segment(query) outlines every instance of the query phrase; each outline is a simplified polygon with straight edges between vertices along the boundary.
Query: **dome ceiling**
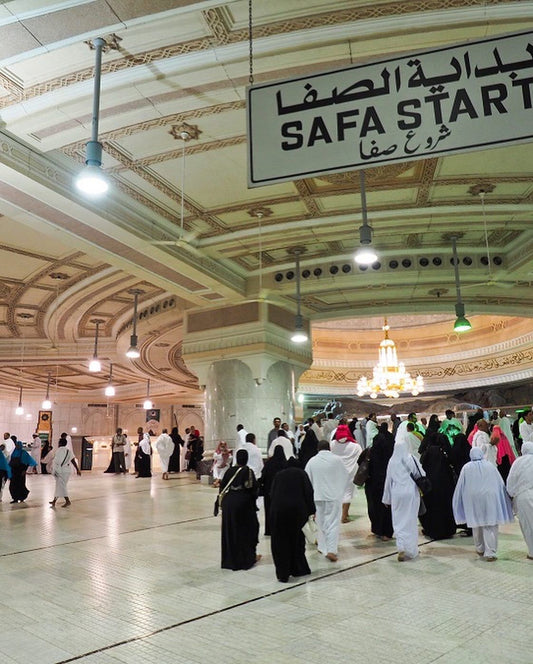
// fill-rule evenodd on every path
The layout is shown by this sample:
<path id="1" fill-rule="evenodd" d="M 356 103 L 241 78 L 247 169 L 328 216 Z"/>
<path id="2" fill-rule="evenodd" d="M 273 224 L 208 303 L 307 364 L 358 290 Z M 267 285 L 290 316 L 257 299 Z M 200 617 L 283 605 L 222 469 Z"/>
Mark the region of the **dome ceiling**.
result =
<path id="1" fill-rule="evenodd" d="M 380 262 L 363 271 L 352 262 L 361 222 L 359 175 L 355 172 L 313 177 L 254 189 L 247 189 L 245 89 L 249 79 L 248 1 L 168 0 L 125 2 L 117 0 L 34 2 L 11 0 L 0 7 L 0 111 L 2 122 L 0 161 L 0 213 L 4 230 L 0 256 L 0 383 L 4 393 L 14 396 L 20 382 L 29 392 L 52 372 L 64 397 L 85 400 L 101 395 L 111 361 L 118 385 L 117 398 L 134 402 L 143 397 L 147 377 L 152 379 L 155 400 L 198 402 L 203 398 L 180 355 L 186 312 L 260 298 L 295 311 L 294 246 L 306 248 L 301 258 L 303 314 L 314 322 L 315 371 L 358 370 L 376 359 L 382 316 L 387 313 L 400 354 L 428 372 L 427 385 L 453 386 L 476 375 L 473 360 L 495 363 L 480 374 L 491 380 L 524 380 L 533 367 L 529 331 L 533 275 L 533 164 L 531 143 L 374 168 L 367 171 L 368 216 Z M 352 0 L 254 0 L 254 78 L 258 82 L 303 75 L 397 54 L 533 28 L 533 2 L 434 0 L 407 2 Z M 105 201 L 82 201 L 72 188 L 72 178 L 81 167 L 90 134 L 94 53 L 85 42 L 102 35 L 110 46 L 103 55 L 100 131 L 104 167 L 112 186 Z M 450 235 L 457 236 L 463 299 L 474 330 L 459 341 L 452 333 L 455 293 Z M 123 356 L 129 342 L 134 287 L 143 291 L 139 301 L 141 358 L 132 363 Z M 89 374 L 86 367 L 92 351 L 96 319 L 102 320 L 99 348 L 105 367 L 100 375 Z M 345 321 L 356 316 L 358 333 Z M 305 384 L 319 390 L 317 376 Z"/>

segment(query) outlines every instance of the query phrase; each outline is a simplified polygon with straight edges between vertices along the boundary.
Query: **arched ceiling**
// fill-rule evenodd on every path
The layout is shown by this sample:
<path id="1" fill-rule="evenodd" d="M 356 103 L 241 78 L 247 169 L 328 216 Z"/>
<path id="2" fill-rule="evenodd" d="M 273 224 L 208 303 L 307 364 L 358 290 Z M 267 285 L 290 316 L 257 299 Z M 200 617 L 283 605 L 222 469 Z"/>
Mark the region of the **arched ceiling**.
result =
<path id="1" fill-rule="evenodd" d="M 261 297 L 295 310 L 292 247 L 304 246 L 301 267 L 312 274 L 302 281 L 303 313 L 314 321 L 399 314 L 444 316 L 442 325 L 452 324 L 455 294 L 450 234 L 457 234 L 466 314 L 509 321 L 531 315 L 533 158 L 531 143 L 368 169 L 367 175 L 368 212 L 380 258 L 380 268 L 361 271 L 352 261 L 361 221 L 358 172 L 308 178 L 254 189 L 247 189 L 245 91 L 249 76 L 248 1 L 124 0 L 12 0 L 0 6 L 0 212 L 4 231 L 0 251 L 0 388 L 11 394 L 19 384 L 30 390 L 51 372 L 68 398 L 95 399 L 106 381 L 110 361 L 122 400 L 136 401 L 144 395 L 146 378 L 152 378 L 156 399 L 201 401 L 194 377 L 181 362 L 182 322 L 186 311 Z M 256 82 L 291 77 L 413 51 L 532 28 L 533 1 L 419 0 L 410 2 L 379 0 L 254 0 L 254 73 Z M 104 202 L 86 202 L 72 188 L 72 177 L 79 170 L 90 134 L 94 55 L 85 41 L 104 35 L 111 47 L 104 55 L 99 138 L 104 148 L 103 165 L 113 185 Z M 143 355 L 133 363 L 123 356 L 129 341 L 133 288 L 141 288 L 139 334 Z M 106 365 L 101 375 L 90 375 L 86 368 L 94 340 L 95 319 L 102 319 L 99 352 Z M 491 346 L 482 317 L 469 336 L 469 353 Z M 180 211 L 183 180 L 184 202 L 183 236 Z M 485 215 L 479 193 L 485 191 Z M 449 353 L 433 348 L 436 357 Z M 186 128 L 191 140 L 180 138 Z"/>

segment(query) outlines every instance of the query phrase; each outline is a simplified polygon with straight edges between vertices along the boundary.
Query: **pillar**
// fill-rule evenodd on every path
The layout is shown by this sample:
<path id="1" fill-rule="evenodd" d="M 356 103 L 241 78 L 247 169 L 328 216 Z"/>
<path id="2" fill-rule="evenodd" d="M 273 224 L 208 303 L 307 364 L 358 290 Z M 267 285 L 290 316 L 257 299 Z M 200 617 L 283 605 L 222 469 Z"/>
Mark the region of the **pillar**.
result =
<path id="1" fill-rule="evenodd" d="M 272 428 L 272 419 L 277 416 L 294 428 L 294 401 L 300 375 L 311 365 L 312 358 L 310 342 L 298 345 L 292 343 L 290 339 L 293 330 L 294 314 L 274 305 L 263 302 L 249 302 L 207 311 L 188 313 L 185 323 L 185 332 L 182 352 L 185 363 L 197 376 L 205 392 L 206 427 L 204 436 L 206 449 L 212 449 L 222 439 L 233 447 L 237 441 L 236 425 L 242 424 L 247 431 L 255 433 L 259 448 L 266 451 L 268 431 Z"/>

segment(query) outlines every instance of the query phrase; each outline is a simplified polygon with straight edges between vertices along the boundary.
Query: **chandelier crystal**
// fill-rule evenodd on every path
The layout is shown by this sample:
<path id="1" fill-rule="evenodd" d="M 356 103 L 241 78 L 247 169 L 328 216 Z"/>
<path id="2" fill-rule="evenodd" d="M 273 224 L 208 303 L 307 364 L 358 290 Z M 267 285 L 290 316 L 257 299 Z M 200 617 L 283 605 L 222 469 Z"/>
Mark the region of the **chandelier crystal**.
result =
<path id="1" fill-rule="evenodd" d="M 376 399 L 379 393 L 391 398 L 398 398 L 401 392 L 410 392 L 414 397 L 424 390 L 423 378 L 419 375 L 414 379 L 406 372 L 404 363 L 398 361 L 396 346 L 394 341 L 388 337 L 389 327 L 385 318 L 383 329 L 386 337 L 380 342 L 378 363 L 373 369 L 373 377 L 369 380 L 366 376 L 362 376 L 357 382 L 357 394 L 361 397 L 367 394 Z"/>

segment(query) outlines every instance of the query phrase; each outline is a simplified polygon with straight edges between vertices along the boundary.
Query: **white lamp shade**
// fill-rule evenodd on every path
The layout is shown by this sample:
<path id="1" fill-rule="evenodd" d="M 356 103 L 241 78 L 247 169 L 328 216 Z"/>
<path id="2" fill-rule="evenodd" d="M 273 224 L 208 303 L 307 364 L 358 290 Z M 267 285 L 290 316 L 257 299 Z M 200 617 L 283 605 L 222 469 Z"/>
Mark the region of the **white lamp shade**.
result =
<path id="1" fill-rule="evenodd" d="M 109 188 L 109 184 L 103 172 L 99 166 L 89 164 L 78 175 L 75 180 L 76 187 L 84 194 L 90 196 L 99 196 L 107 192 Z"/>
<path id="2" fill-rule="evenodd" d="M 370 265 L 377 261 L 378 257 L 374 250 L 373 250 L 371 246 L 367 245 L 365 246 L 361 246 L 354 255 L 354 259 L 357 264 L 362 265 Z"/>
<path id="3" fill-rule="evenodd" d="M 96 358 L 94 358 L 90 361 L 89 366 L 89 371 L 92 372 L 100 372 L 101 370 L 101 365 L 100 361 Z"/>
<path id="4" fill-rule="evenodd" d="M 153 404 L 151 400 L 150 399 L 146 399 L 143 404 L 143 408 L 146 410 L 149 410 L 153 408 Z"/>
<path id="5" fill-rule="evenodd" d="M 138 358 L 140 357 L 140 353 L 137 347 L 135 346 L 130 346 L 130 347 L 126 352 L 126 356 L 133 359 Z"/>
<path id="6" fill-rule="evenodd" d="M 108 384 L 105 389 L 105 395 L 109 397 L 115 396 L 115 389 L 113 385 L 112 384 Z"/>
<path id="7" fill-rule="evenodd" d="M 291 337 L 291 341 L 295 343 L 305 343 L 308 339 L 308 335 L 302 330 L 297 329 L 293 334 Z"/>
<path id="8" fill-rule="evenodd" d="M 20 415 L 24 414 L 24 408 L 20 405 L 18 406 L 17 406 L 15 411 L 16 415 Z"/>
<path id="9" fill-rule="evenodd" d="M 46 410 L 50 410 L 52 406 L 52 402 L 48 399 L 45 399 L 42 403 L 42 409 Z"/>

